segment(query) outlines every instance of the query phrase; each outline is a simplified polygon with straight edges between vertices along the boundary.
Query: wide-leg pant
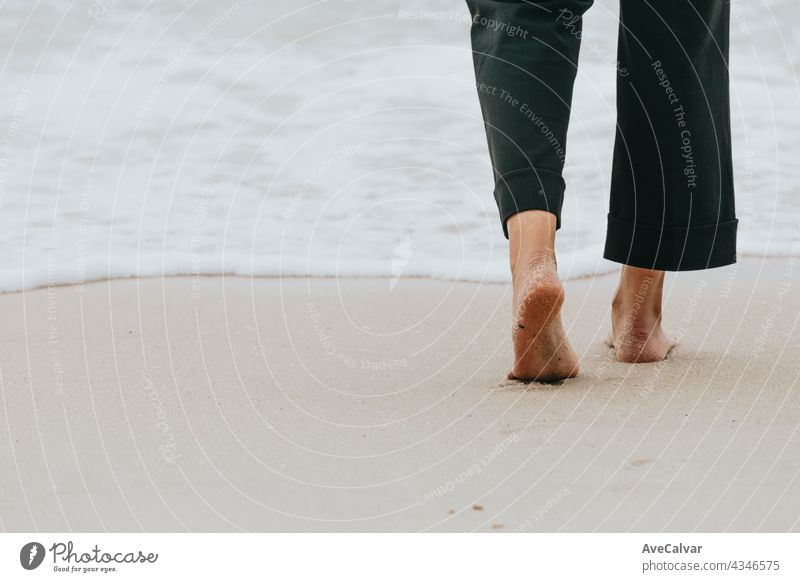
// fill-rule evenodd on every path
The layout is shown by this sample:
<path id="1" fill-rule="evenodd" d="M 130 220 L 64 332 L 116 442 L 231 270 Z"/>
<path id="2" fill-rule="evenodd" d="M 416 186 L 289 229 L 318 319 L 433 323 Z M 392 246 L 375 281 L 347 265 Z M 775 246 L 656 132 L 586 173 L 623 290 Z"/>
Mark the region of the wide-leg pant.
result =
<path id="1" fill-rule="evenodd" d="M 675 271 L 711 268 L 736 262 L 736 221 L 731 154 L 728 54 L 730 0 L 621 0 L 617 68 L 617 115 L 605 257 L 613 261 L 643 268 Z M 562 175 L 566 152 L 566 138 L 582 33 L 582 14 L 593 4 L 592 0 L 466 0 L 472 16 L 471 36 L 478 93 L 484 118 L 495 182 L 495 196 L 506 237 L 506 220 L 517 212 L 536 209 L 554 213 L 559 228 L 565 185 Z"/>

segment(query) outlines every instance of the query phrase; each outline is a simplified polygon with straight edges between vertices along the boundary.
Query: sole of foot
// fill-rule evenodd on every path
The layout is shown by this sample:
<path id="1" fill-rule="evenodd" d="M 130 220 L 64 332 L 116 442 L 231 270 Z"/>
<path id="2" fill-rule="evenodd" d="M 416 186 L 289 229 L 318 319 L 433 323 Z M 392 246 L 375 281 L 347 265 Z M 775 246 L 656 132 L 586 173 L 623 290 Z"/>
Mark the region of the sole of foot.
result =
<path id="1" fill-rule="evenodd" d="M 564 300 L 564 290 L 558 278 L 555 262 L 549 259 L 538 259 L 530 262 L 525 272 L 514 280 L 514 311 L 512 334 L 515 356 L 515 363 L 506 378 L 523 381 L 554 382 L 578 375 L 579 366 L 577 356 L 567 340 L 561 319 L 561 310 Z"/>

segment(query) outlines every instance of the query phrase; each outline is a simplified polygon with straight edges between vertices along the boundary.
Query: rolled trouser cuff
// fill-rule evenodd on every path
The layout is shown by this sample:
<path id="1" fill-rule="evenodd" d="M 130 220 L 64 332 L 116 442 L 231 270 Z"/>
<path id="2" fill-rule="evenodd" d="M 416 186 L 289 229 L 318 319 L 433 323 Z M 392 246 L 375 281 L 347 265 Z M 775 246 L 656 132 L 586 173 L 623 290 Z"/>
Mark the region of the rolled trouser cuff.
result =
<path id="1" fill-rule="evenodd" d="M 497 178 L 494 193 L 499 211 L 504 234 L 508 239 L 507 220 L 512 216 L 520 212 L 531 210 L 541 210 L 549 212 L 555 215 L 557 220 L 556 229 L 561 227 L 561 216 L 565 187 L 565 183 L 560 173 L 550 170 L 538 168 L 529 168 L 505 173 Z"/>
<path id="2" fill-rule="evenodd" d="M 668 271 L 687 271 L 713 268 L 732 264 L 736 262 L 737 219 L 708 225 L 692 226 L 642 225 L 609 215 L 604 256 L 608 260 L 640 268 Z"/>

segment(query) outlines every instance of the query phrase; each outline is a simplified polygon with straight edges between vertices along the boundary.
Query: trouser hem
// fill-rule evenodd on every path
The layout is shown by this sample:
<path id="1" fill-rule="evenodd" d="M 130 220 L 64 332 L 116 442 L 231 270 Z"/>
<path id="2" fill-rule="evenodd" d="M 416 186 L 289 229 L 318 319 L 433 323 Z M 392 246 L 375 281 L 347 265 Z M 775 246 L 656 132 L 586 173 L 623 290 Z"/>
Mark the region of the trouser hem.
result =
<path id="1" fill-rule="evenodd" d="M 507 220 L 512 216 L 520 212 L 531 210 L 540 210 L 547 211 L 555 215 L 557 220 L 556 229 L 561 227 L 561 216 L 565 187 L 565 183 L 560 173 L 550 170 L 539 168 L 530 168 L 508 172 L 497 178 L 494 192 L 499 211 L 504 234 L 508 239 Z"/>
<path id="2" fill-rule="evenodd" d="M 707 269 L 729 265 L 736 262 L 737 219 L 707 225 L 691 226 L 644 225 L 614 217 L 609 213 L 604 258 L 615 262 L 642 268 L 667 271 L 685 271 Z"/>

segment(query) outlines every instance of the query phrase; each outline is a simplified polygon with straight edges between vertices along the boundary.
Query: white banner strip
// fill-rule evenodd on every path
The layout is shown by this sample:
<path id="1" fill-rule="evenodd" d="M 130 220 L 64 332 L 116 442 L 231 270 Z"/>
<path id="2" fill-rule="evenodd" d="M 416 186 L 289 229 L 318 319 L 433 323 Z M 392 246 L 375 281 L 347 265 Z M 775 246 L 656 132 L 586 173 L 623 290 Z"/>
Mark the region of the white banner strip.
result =
<path id="1" fill-rule="evenodd" d="M 3 534 L 0 538 L 0 580 L 144 580 L 151 581 L 196 579 L 306 581 L 310 580 L 377 581 L 457 580 L 463 581 L 530 580 L 674 580 L 799 580 L 797 549 L 800 539 L 797 534 L 526 534 L 504 535 L 478 534 Z"/>

